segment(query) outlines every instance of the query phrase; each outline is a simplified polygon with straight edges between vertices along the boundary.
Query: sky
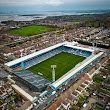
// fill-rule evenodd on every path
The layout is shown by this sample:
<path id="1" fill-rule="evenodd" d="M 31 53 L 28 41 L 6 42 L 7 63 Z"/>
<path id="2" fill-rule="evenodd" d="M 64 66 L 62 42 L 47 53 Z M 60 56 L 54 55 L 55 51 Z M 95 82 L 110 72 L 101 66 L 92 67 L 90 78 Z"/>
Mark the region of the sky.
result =
<path id="1" fill-rule="evenodd" d="M 71 4 L 76 5 L 80 4 L 79 5 L 83 4 L 88 5 L 89 4 L 94 5 L 98 4 L 96 5 L 101 5 L 101 4 L 105 5 L 109 4 L 110 6 L 110 0 L 0 0 L 0 5 L 33 5 L 31 4 L 38 5 L 50 5 L 55 6 L 68 4 L 67 5 Z"/>
<path id="2" fill-rule="evenodd" d="M 68 10 L 66 11 L 71 10 L 71 11 L 74 10 L 103 10 L 110 9 L 110 0 L 0 0 L 0 12 L 5 11 L 12 11 L 12 12 L 16 10 L 19 11 L 23 9 L 25 11 L 31 11 L 29 12 L 34 11 L 64 11 Z"/>

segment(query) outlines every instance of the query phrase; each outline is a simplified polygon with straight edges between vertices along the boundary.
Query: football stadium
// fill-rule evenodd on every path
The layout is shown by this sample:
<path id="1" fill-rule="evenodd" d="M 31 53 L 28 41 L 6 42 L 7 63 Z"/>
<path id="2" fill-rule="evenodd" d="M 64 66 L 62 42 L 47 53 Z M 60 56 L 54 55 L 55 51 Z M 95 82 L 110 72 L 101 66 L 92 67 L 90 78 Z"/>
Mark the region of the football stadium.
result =
<path id="1" fill-rule="evenodd" d="M 5 63 L 5 68 L 9 71 L 13 73 L 21 82 L 29 88 L 34 91 L 42 91 L 49 86 L 54 90 L 56 90 L 64 84 L 68 82 L 79 74 L 83 75 L 83 70 L 87 69 L 88 65 L 94 65 L 96 61 L 100 61 L 99 60 L 103 54 L 103 52 L 99 52 L 95 53 L 96 52 L 92 49 L 91 49 L 80 47 L 76 45 L 78 43 L 74 42 L 70 43 L 71 42 L 63 42 L 49 47 L 44 49 L 22 57 L 9 62 Z M 53 64 L 55 67 L 54 79 L 53 81 L 52 66 Z"/>

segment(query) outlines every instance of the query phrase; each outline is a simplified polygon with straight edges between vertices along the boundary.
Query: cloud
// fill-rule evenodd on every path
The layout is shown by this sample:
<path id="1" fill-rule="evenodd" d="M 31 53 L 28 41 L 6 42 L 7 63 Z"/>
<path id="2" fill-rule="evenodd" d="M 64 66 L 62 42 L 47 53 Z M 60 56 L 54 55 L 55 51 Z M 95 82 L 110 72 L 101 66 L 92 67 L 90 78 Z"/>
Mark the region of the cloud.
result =
<path id="1" fill-rule="evenodd" d="M 28 4 L 32 5 L 30 4 L 42 5 L 46 5 L 44 4 L 49 5 L 56 6 L 60 5 L 64 3 L 63 1 L 66 1 L 64 0 L 60 1 L 62 0 L 0 0 L 0 4 L 5 4 L 9 5 L 12 4 L 13 6 L 13 4 L 17 5 L 18 4 L 19 5 Z"/>
<path id="2" fill-rule="evenodd" d="M 46 4 L 54 6 L 57 6 L 63 4 L 65 3 L 60 0 L 48 0 L 46 3 Z"/>
<path id="3" fill-rule="evenodd" d="M 0 3 L 1 4 L 19 4 L 17 5 L 21 4 L 19 5 L 24 4 L 40 4 L 44 3 L 40 0 L 1 0 Z M 45 1 L 46 0 L 44 0 L 44 1 Z"/>

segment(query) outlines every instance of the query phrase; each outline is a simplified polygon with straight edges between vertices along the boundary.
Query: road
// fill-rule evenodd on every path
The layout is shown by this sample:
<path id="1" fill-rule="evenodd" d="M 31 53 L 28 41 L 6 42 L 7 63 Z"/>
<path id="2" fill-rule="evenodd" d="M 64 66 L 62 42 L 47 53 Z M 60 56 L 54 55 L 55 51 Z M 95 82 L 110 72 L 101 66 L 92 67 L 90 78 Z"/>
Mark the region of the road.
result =
<path id="1" fill-rule="evenodd" d="M 49 34 L 56 33 L 60 32 L 61 30 L 57 31 L 53 31 L 40 34 L 27 37 L 22 38 L 19 40 L 15 41 L 11 43 L 5 44 L 1 47 L 3 48 L 5 46 L 15 45 L 15 44 L 29 40 L 32 38 L 33 38 L 45 35 Z"/>

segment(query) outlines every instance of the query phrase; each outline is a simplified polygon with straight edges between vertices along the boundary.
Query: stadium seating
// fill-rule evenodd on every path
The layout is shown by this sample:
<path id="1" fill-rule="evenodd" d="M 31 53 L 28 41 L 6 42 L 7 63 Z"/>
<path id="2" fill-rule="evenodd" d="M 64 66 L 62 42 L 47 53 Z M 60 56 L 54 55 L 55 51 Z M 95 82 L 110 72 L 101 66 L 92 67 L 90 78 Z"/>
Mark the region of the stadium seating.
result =
<path id="1" fill-rule="evenodd" d="M 20 81 L 29 88 L 31 89 L 29 90 L 33 90 L 34 92 L 34 90 L 41 91 L 50 84 L 50 81 L 49 81 L 38 75 L 36 75 L 31 72 L 27 70 L 20 70 L 22 71 L 18 71 L 13 73 L 17 78 L 19 81 Z"/>
<path id="2" fill-rule="evenodd" d="M 34 57 L 34 58 L 29 59 L 25 61 L 24 62 L 24 69 L 28 68 L 32 66 L 45 60 L 57 54 L 62 52 L 62 51 L 74 54 L 86 57 L 89 57 L 92 53 L 88 51 L 83 50 L 74 48 L 64 46 L 62 47 L 63 46 L 57 48 L 42 54 Z M 21 66 L 20 62 L 19 64 L 17 64 L 11 67 L 14 71 L 16 68 L 22 67 Z"/>
<path id="3" fill-rule="evenodd" d="M 64 50 L 62 51 L 66 52 L 78 55 L 88 57 L 92 54 L 91 52 L 79 49 L 72 48 L 68 47 L 66 47 L 62 49 Z"/>
<path id="4" fill-rule="evenodd" d="M 11 66 L 10 68 L 13 70 L 14 70 L 21 67 L 21 63 L 19 63 L 19 64 Z"/>

